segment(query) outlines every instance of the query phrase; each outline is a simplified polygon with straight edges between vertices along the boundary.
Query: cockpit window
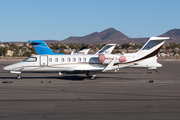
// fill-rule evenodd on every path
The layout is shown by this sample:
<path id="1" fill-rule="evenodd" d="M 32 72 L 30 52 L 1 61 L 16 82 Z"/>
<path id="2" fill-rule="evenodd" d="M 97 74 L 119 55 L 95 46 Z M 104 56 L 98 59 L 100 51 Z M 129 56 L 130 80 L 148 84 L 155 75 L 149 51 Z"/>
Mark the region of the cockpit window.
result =
<path id="1" fill-rule="evenodd" d="M 25 59 L 22 61 L 29 62 L 33 62 L 37 61 L 37 58 L 35 57 L 30 57 Z"/>

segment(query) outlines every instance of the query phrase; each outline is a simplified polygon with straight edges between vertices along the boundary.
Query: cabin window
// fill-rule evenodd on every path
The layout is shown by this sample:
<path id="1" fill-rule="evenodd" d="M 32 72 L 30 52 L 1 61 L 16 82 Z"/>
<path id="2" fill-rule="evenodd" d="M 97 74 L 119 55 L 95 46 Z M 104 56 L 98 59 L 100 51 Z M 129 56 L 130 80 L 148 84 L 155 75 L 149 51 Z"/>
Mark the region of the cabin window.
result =
<path id="1" fill-rule="evenodd" d="M 69 58 L 66 60 L 69 62 L 72 60 Z"/>
<path id="2" fill-rule="evenodd" d="M 64 62 L 64 58 L 61 58 L 61 62 Z"/>
<path id="3" fill-rule="evenodd" d="M 24 60 L 23 61 L 29 62 L 33 62 L 37 61 L 37 58 L 35 57 L 30 57 L 28 58 L 27 58 Z"/>
<path id="4" fill-rule="evenodd" d="M 58 58 L 55 58 L 55 62 L 58 62 Z"/>
<path id="5" fill-rule="evenodd" d="M 86 58 L 83 58 L 84 63 L 86 60 Z"/>
<path id="6" fill-rule="evenodd" d="M 76 58 L 73 58 L 73 62 L 76 62 Z"/>
<path id="7" fill-rule="evenodd" d="M 81 62 L 81 58 L 78 58 L 78 61 Z"/>
<path id="8" fill-rule="evenodd" d="M 52 58 L 49 58 L 49 62 L 52 62 Z"/>

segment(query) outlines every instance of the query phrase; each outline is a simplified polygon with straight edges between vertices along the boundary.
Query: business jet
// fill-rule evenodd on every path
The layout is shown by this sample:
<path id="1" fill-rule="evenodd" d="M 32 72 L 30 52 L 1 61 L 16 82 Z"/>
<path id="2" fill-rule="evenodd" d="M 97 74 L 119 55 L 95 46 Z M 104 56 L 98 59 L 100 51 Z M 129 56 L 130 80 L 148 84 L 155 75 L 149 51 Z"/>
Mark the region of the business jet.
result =
<path id="1" fill-rule="evenodd" d="M 21 80 L 21 73 L 24 72 L 43 72 L 54 71 L 59 72 L 60 75 L 62 71 L 63 72 L 74 72 L 78 71 L 83 73 L 85 72 L 87 76 L 94 80 L 95 77 L 97 72 L 105 72 L 110 70 L 114 70 L 126 67 L 145 67 L 149 69 L 155 69 L 158 67 L 162 67 L 162 65 L 161 64 L 157 62 L 157 58 L 156 56 L 160 50 L 165 41 L 171 39 L 168 37 L 151 37 L 138 52 L 134 53 L 128 53 L 119 55 L 109 54 L 104 54 L 104 51 L 102 50 L 97 54 L 88 54 L 84 55 L 80 54 L 60 55 L 35 55 L 31 56 L 20 62 L 9 65 L 3 68 L 4 70 L 9 71 L 11 72 L 9 73 L 18 73 L 17 78 Z"/>

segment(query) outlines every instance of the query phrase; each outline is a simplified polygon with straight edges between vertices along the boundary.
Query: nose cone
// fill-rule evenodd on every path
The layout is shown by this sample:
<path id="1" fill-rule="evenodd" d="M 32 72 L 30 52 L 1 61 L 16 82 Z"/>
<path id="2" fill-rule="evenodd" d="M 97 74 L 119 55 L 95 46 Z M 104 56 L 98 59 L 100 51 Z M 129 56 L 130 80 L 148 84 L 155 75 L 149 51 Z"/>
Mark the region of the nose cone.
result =
<path id="1" fill-rule="evenodd" d="M 5 66 L 3 69 L 3 70 L 10 71 L 11 67 L 9 66 Z"/>
<path id="2" fill-rule="evenodd" d="M 15 63 L 4 67 L 3 70 L 10 71 L 16 71 L 20 69 L 22 65 L 21 66 L 21 62 L 17 62 L 19 63 Z"/>

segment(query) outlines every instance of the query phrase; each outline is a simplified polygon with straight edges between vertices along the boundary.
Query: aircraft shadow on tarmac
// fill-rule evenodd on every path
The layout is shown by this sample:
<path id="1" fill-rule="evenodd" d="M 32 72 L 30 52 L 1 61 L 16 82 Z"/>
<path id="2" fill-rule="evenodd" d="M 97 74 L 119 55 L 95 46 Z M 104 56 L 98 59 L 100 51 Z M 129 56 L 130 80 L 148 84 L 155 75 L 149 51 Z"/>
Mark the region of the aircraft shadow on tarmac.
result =
<path id="1" fill-rule="evenodd" d="M 85 76 L 78 76 L 75 75 L 71 76 L 56 76 L 52 77 L 52 76 L 47 77 L 49 76 L 41 77 L 21 77 L 23 78 L 21 80 L 25 79 L 23 80 L 30 79 L 37 79 L 42 80 L 40 79 L 45 80 L 51 80 L 55 79 L 64 80 L 79 81 L 87 80 L 91 80 L 91 79 Z M 12 80 L 17 80 L 17 78 L 15 77 L 0 77 L 0 79 L 5 80 L 14 79 Z M 117 78 L 115 77 L 96 77 L 94 80 L 102 78 L 101 79 L 103 78 L 104 79 Z"/>
<path id="2" fill-rule="evenodd" d="M 20 80 L 27 79 L 37 79 L 42 80 L 40 79 L 47 80 L 51 80 L 55 79 L 64 80 L 76 81 L 91 80 L 91 79 L 86 76 L 81 76 L 77 75 L 73 74 L 75 75 L 65 76 L 67 75 L 61 76 L 45 76 L 37 77 L 39 76 L 35 77 L 27 77 L 22 75 L 22 79 Z M 122 74 L 126 75 L 131 74 L 144 74 L 141 72 L 118 72 L 120 71 L 116 72 L 112 71 L 111 72 L 107 72 L 99 74 L 94 80 L 103 79 L 110 79 L 112 78 L 118 80 L 132 80 L 132 78 L 127 77 L 127 78 L 125 77 L 113 76 L 113 74 Z M 13 77 L 0 77 L 0 79 L 6 80 L 11 79 L 17 80 L 16 76 L 11 76 Z M 103 76 L 101 74 L 110 74 L 107 76 Z M 43 72 L 35 72 L 38 73 L 45 73 Z M 133 80 L 135 79 L 137 78 L 133 78 Z M 6 73 L 5 71 L 4 73 Z M 33 73 L 32 71 L 31 73 Z M 100 74 L 101 76 L 99 76 Z M 137 79 L 139 79 L 138 77 Z"/>
<path id="3" fill-rule="evenodd" d="M 108 72 L 105 74 L 143 74 L 143 72 Z"/>
<path id="4" fill-rule="evenodd" d="M 46 77 L 22 77 L 22 79 L 20 80 L 27 79 L 37 79 L 42 80 L 40 79 L 47 80 L 51 80 L 55 79 L 68 80 L 76 81 L 80 81 L 85 80 L 83 79 L 87 77 L 75 76 L 63 76 L 61 77 L 57 76 L 59 77 L 54 76 L 56 77 L 49 76 L 51 77 L 44 76 Z M 15 79 L 15 80 L 18 78 L 14 77 L 0 77 L 0 79 L 6 80 L 11 79 Z"/>

